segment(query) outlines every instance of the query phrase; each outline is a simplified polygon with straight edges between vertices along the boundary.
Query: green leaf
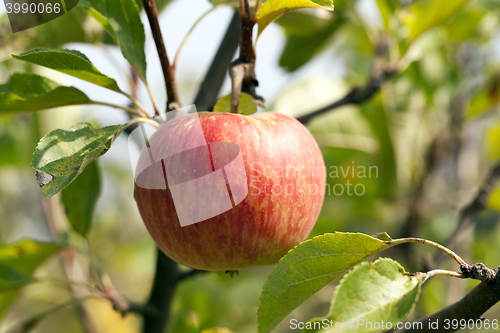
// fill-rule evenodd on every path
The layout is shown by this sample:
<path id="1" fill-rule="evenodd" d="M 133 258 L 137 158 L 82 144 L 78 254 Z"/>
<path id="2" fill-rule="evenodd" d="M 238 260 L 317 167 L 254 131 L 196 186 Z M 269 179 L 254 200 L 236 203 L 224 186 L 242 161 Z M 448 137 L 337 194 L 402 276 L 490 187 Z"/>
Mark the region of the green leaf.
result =
<path id="1" fill-rule="evenodd" d="M 477 116 L 487 111 L 500 104 L 500 71 L 496 71 L 489 77 L 486 83 L 482 88 L 478 90 L 477 94 L 474 96 L 469 104 L 466 114 L 469 117 Z"/>
<path id="2" fill-rule="evenodd" d="M 423 0 L 421 1 L 413 2 L 405 13 L 401 15 L 404 22 L 410 31 L 409 38 L 413 40 L 426 31 L 431 28 L 443 24 L 449 18 L 462 8 L 464 4 L 468 2 L 468 0 L 456 0 L 452 1 L 446 0 Z"/>
<path id="3" fill-rule="evenodd" d="M 0 289 L 0 316 L 2 315 L 19 292 L 19 287 L 30 281 L 30 278 L 38 266 L 51 255 L 55 252 L 61 249 L 61 245 L 52 243 L 44 243 L 31 240 L 22 240 L 15 244 L 1 247 L 0 248 L 0 286 L 5 287 L 9 285 L 16 288 L 6 288 L 3 290 Z"/>
<path id="4" fill-rule="evenodd" d="M 379 233 L 373 236 L 373 237 L 381 240 L 387 242 L 389 242 L 393 240 L 386 232 L 382 232 L 380 233 Z"/>
<path id="5" fill-rule="evenodd" d="M 336 16 L 322 29 L 314 32 L 308 35 L 300 34 L 291 34 L 288 38 L 280 60 L 280 66 L 285 68 L 290 71 L 295 71 L 311 59 L 322 50 L 332 36 L 345 21 L 344 16 Z"/>
<path id="6" fill-rule="evenodd" d="M 57 193 L 70 184 L 84 169 L 89 164 L 100 156 L 106 153 L 117 136 L 125 129 L 126 125 L 118 125 L 105 127 L 101 129 L 97 129 L 86 123 L 80 123 L 71 127 L 63 129 L 56 129 L 41 139 L 36 148 L 31 165 L 37 172 L 37 177 L 45 195 L 49 197 Z"/>
<path id="7" fill-rule="evenodd" d="M 467 39 L 480 39 L 483 34 L 481 30 L 480 23 L 488 12 L 485 10 L 468 10 L 458 12 L 452 22 L 446 25 L 446 28 L 448 32 L 449 39 L 455 41 L 463 41 Z"/>
<path id="8" fill-rule="evenodd" d="M 147 68 L 145 53 L 145 38 L 144 27 L 141 20 L 139 10 L 134 0 L 80 0 L 79 4 L 86 7 L 95 9 L 88 12 L 92 15 L 100 22 L 111 35 L 116 37 L 118 41 L 123 55 L 132 65 L 136 70 L 141 79 L 146 83 L 146 66 Z M 100 14 L 96 16 L 96 12 Z"/>
<path id="9" fill-rule="evenodd" d="M 446 29 L 442 28 L 435 28 L 426 32 L 420 36 L 413 42 L 412 42 L 401 61 L 406 67 L 413 62 L 420 60 L 423 56 L 441 47 L 447 40 L 447 33 Z"/>
<path id="10" fill-rule="evenodd" d="M 68 220 L 76 231 L 83 236 L 86 235 L 91 226 L 94 209 L 100 193 L 100 174 L 97 162 L 94 162 L 89 164 L 81 174 L 68 186 L 62 191 L 62 202 L 65 207 Z"/>
<path id="11" fill-rule="evenodd" d="M 4 116 L 0 118 L 0 167 L 4 165 L 16 165 L 27 164 L 30 162 L 32 153 L 34 146 L 32 143 L 35 136 L 34 129 L 34 122 L 29 118 L 25 121 L 21 121 L 14 117 Z"/>
<path id="12" fill-rule="evenodd" d="M 23 274 L 10 266 L 0 262 L 0 292 L 8 291 L 21 286 L 25 284 L 31 280 L 30 277 Z"/>
<path id="13" fill-rule="evenodd" d="M 500 187 L 498 187 L 492 192 L 488 200 L 488 207 L 494 209 L 498 211 L 500 211 Z"/>
<path id="14" fill-rule="evenodd" d="M 118 37 L 115 30 L 113 28 L 105 17 L 99 12 L 93 8 L 91 7 L 86 6 L 82 6 L 90 16 L 92 16 L 98 23 L 102 25 L 102 26 L 111 36 L 117 43 L 118 41 Z"/>
<path id="15" fill-rule="evenodd" d="M 493 122 L 486 127 L 484 135 L 484 148 L 483 148 L 486 152 L 488 157 L 493 161 L 497 161 L 500 157 L 500 121 L 495 121 L 497 122 Z"/>
<path id="16" fill-rule="evenodd" d="M 370 123 L 373 131 L 377 137 L 380 143 L 379 160 L 384 162 L 380 166 L 379 189 L 383 196 L 387 197 L 394 195 L 397 184 L 397 176 L 396 155 L 395 153 L 391 135 L 391 130 L 392 126 L 385 110 L 381 95 L 377 95 L 371 102 L 362 105 L 361 112 Z"/>
<path id="17" fill-rule="evenodd" d="M 276 23 L 283 28 L 287 36 L 294 35 L 305 36 L 310 36 L 314 33 L 321 31 L 327 27 L 331 21 L 333 14 L 331 13 L 316 9 L 301 9 L 288 13 L 282 16 L 276 20 Z M 330 15 L 320 15 L 325 13 Z"/>
<path id="18" fill-rule="evenodd" d="M 406 274 L 402 266 L 392 259 L 386 258 L 381 258 L 372 263 L 361 263 L 344 276 L 335 290 L 328 315 L 323 318 L 314 318 L 306 327 L 312 329 L 304 329 L 304 332 L 318 332 L 322 320 L 327 319 L 330 327 L 320 332 L 338 332 L 372 332 L 388 330 L 402 320 L 412 311 L 420 292 L 420 287 L 424 280 L 426 274 L 422 274 L 412 277 Z M 356 324 L 348 327 L 338 327 L 346 322 Z M 385 323 L 383 329 L 379 327 L 381 322 Z M 379 324 L 378 329 L 374 327 L 375 322 Z"/>
<path id="19" fill-rule="evenodd" d="M 334 10 L 333 0 L 267 0 L 261 7 L 258 13 L 258 37 L 268 25 L 287 12 L 298 9 L 303 8 L 321 8 L 326 9 L 332 11 Z"/>
<path id="20" fill-rule="evenodd" d="M 155 2 L 157 9 L 159 13 L 169 4 L 170 4 L 172 0 L 155 0 Z M 142 10 L 143 8 L 143 0 L 135 0 L 137 7 L 138 5 L 139 10 Z"/>
<path id="21" fill-rule="evenodd" d="M 201 333 L 233 333 L 233 332 L 226 328 L 214 328 L 212 329 L 207 329 L 202 331 Z"/>
<path id="22" fill-rule="evenodd" d="M 257 110 L 257 105 L 254 101 L 254 98 L 250 95 L 245 93 L 241 93 L 240 100 L 238 106 L 238 114 L 249 115 L 254 114 Z M 231 95 L 227 95 L 220 98 L 214 107 L 213 112 L 230 112 L 231 104 Z"/>
<path id="23" fill-rule="evenodd" d="M 11 54 L 33 49 L 38 47 L 53 48 L 57 48 L 68 43 L 84 43 L 105 42 L 107 34 L 103 27 L 94 22 L 88 21 L 88 15 L 81 7 L 77 6 L 70 11 L 54 20 L 24 31 L 13 33 L 6 13 L 0 16 L 0 36 L 2 36 L 2 41 L 0 44 L 0 62 L 11 59 Z"/>
<path id="24" fill-rule="evenodd" d="M 0 85 L 0 115 L 12 114 L 20 112 L 35 111 L 62 106 L 88 104 L 94 103 L 82 92 L 74 87 L 61 86 L 53 81 L 38 75 L 26 73 L 14 73 L 5 84 Z"/>
<path id="25" fill-rule="evenodd" d="M 89 60 L 86 56 L 78 51 L 66 49 L 62 50 L 52 50 L 37 48 L 37 49 L 23 53 L 20 55 L 13 55 L 14 58 L 20 60 L 35 64 L 55 70 L 78 78 L 97 85 L 120 93 L 122 92 L 114 79 L 102 74 Z"/>
<path id="26" fill-rule="evenodd" d="M 300 244 L 281 259 L 264 284 L 260 300 L 258 320 L 258 333 L 268 333 L 288 314 L 321 288 L 367 257 L 388 247 L 386 243 L 380 240 L 364 234 L 346 233 L 337 232 L 321 235 Z"/>

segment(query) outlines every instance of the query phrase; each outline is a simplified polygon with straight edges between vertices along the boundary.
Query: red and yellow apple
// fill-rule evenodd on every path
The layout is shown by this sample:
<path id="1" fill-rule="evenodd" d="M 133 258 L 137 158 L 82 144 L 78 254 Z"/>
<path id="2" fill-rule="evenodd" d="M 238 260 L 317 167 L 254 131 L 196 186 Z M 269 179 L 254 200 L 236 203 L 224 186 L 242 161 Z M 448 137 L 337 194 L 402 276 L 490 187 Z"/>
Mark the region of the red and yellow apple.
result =
<path id="1" fill-rule="evenodd" d="M 307 129 L 295 119 L 282 114 L 266 112 L 248 116 L 226 113 L 201 112 L 171 120 L 162 125 L 151 137 L 141 153 L 137 167 L 134 196 L 146 227 L 159 248 L 168 256 L 182 265 L 205 270 L 234 270 L 257 266 L 274 264 L 292 248 L 308 237 L 317 219 L 324 199 L 326 176 L 326 171 L 322 155 L 316 142 Z M 213 184 L 216 171 L 222 181 L 225 198 L 230 198 L 229 208 L 219 200 L 221 186 Z M 186 215 L 199 220 L 185 224 Z M 178 197 L 184 200 L 181 204 Z"/>

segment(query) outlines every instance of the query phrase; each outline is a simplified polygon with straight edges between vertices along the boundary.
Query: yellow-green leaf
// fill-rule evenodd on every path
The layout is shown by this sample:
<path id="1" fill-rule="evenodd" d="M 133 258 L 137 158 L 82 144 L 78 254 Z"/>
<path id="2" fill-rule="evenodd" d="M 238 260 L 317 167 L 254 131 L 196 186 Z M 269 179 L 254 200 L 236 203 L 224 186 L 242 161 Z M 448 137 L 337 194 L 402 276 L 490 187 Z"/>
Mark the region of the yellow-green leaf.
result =
<path id="1" fill-rule="evenodd" d="M 447 0 L 423 0 L 421 1 L 417 1 L 411 4 L 406 12 L 401 15 L 402 20 L 410 30 L 409 39 L 413 40 L 424 32 L 431 28 L 442 24 L 459 10 L 469 0 L 455 0 L 451 1 Z"/>
<path id="2" fill-rule="evenodd" d="M 488 205 L 489 207 L 498 211 L 500 211 L 500 187 L 499 187 L 495 189 L 490 196 L 488 201 Z"/>
<path id="3" fill-rule="evenodd" d="M 46 259 L 55 252 L 61 249 L 61 245 L 53 243 L 43 243 L 26 239 L 18 242 L 14 244 L 0 247 L 0 284 L 4 290 L 0 290 L 0 317 L 19 293 L 19 288 L 31 279 L 30 278 L 38 266 Z"/>
<path id="4" fill-rule="evenodd" d="M 333 0 L 317 0 L 313 1 L 309 0 L 267 0 L 261 7 L 258 13 L 258 37 L 266 27 L 271 23 L 284 14 L 290 11 L 295 10 L 302 8 L 321 8 L 326 9 L 332 11 L 334 10 Z"/>
<path id="5" fill-rule="evenodd" d="M 240 100 L 238 106 L 238 114 L 247 115 L 251 115 L 257 111 L 257 106 L 255 102 L 254 103 L 254 98 L 250 95 L 245 93 L 241 93 Z M 230 112 L 231 106 L 231 95 L 227 95 L 220 98 L 214 107 L 213 112 Z"/>
<path id="6" fill-rule="evenodd" d="M 233 332 L 226 328 L 214 328 L 212 329 L 207 329 L 202 331 L 201 333 L 233 333 Z"/>

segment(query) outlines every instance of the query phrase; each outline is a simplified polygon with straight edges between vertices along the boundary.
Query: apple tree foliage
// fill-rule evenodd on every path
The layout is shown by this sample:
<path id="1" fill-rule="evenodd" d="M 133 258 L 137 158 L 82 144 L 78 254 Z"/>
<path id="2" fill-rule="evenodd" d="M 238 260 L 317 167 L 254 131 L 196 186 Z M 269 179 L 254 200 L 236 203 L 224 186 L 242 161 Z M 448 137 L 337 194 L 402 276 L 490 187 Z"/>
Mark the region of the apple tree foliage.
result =
<path id="1" fill-rule="evenodd" d="M 348 87 L 364 86 L 373 76 L 377 62 L 386 61 L 395 78 L 388 80 L 367 100 L 353 101 L 341 111 L 320 116 L 307 124 L 322 148 L 328 171 L 339 165 L 354 167 L 352 160 L 364 165 L 378 165 L 377 176 L 360 179 L 367 191 L 364 196 L 354 198 L 327 193 L 324 210 L 311 237 L 285 255 L 264 280 L 258 308 L 258 333 L 270 332 L 297 307 L 341 276 L 331 298 L 330 310 L 322 318 L 311 314 L 306 332 L 330 331 L 314 325 L 324 320 L 342 323 L 360 319 L 394 324 L 404 320 L 416 307 L 424 281 L 436 274 L 469 277 L 463 272 L 432 270 L 410 274 L 394 259 L 380 258 L 368 263 L 364 260 L 392 246 L 411 241 L 404 238 L 393 240 L 386 234 L 367 236 L 378 231 L 368 224 L 398 232 L 398 224 L 405 224 L 410 231 L 445 241 L 454 226 L 448 210 L 434 206 L 438 213 L 423 225 L 427 213 L 421 206 L 427 194 L 425 189 L 430 181 L 439 182 L 439 176 L 459 171 L 455 147 L 459 148 L 465 122 L 477 127 L 479 116 L 489 119 L 483 144 L 489 164 L 500 157 L 500 121 L 493 111 L 500 105 L 500 72 L 496 63 L 485 55 L 500 24 L 498 2 L 462 0 L 424 0 L 410 3 L 396 0 L 353 1 L 307 0 L 266 0 L 257 13 L 257 40 L 274 21 L 283 29 L 286 41 L 278 64 L 289 73 L 302 69 L 320 55 L 343 57 L 348 70 L 343 82 L 328 79 L 306 81 L 288 89 L 274 103 L 275 109 L 299 117 L 350 91 Z M 72 233 L 88 237 L 101 187 L 101 172 L 96 160 L 107 152 L 120 134 L 137 122 L 152 123 L 150 115 L 132 93 L 96 68 L 84 53 L 64 47 L 69 43 L 101 44 L 118 47 L 138 77 L 149 90 L 145 50 L 145 27 L 141 19 L 142 1 L 126 0 L 80 0 L 80 6 L 58 19 L 20 34 L 8 34 L 6 15 L 0 16 L 0 59 L 5 68 L 23 69 L 10 75 L 0 85 L 0 166 L 31 164 L 45 195 L 51 197 L 59 192 L 64 215 L 74 230 L 56 233 L 56 241 L 49 243 L 26 239 L 0 247 L 0 315 L 4 314 L 23 288 L 43 281 L 34 272 L 48 257 L 74 247 Z M 72 105 L 105 106 L 123 110 L 131 116 L 130 122 L 100 128 L 90 121 L 56 129 L 42 137 L 39 132 L 38 113 L 25 113 Z M 500 206 L 500 191 L 492 184 L 482 208 L 491 212 L 485 219 L 477 218 L 479 231 L 490 235 L 473 248 L 474 256 L 499 261 L 500 257 L 487 254 L 490 247 L 500 251 L 493 235 L 498 235 L 498 210 Z M 65 74 L 126 96 L 128 105 L 114 104 L 34 73 L 41 67 Z M 133 312 L 132 307 L 119 307 L 126 299 L 98 288 L 89 295 L 110 301 L 119 312 Z M 242 93 L 238 112 L 248 115 L 256 112 L 257 106 L 251 94 Z M 201 332 L 231 332 L 214 321 L 207 308 Z M 27 332 L 36 327 L 50 310 L 21 322 L 20 331 Z M 214 105 L 213 112 L 229 112 L 232 95 L 225 95 Z M 424 294 L 422 303 L 436 310 L 444 306 L 443 301 L 434 301 Z M 172 324 L 176 332 L 192 332 L 187 324 L 179 320 Z M 238 3 L 222 0 L 211 0 L 212 5 L 238 7 Z M 329 173 L 328 189 L 344 181 Z M 463 260 L 448 249 L 435 245 L 463 265 Z M 366 11 L 376 11 L 376 19 L 366 19 Z M 169 1 L 155 1 L 160 12 Z M 445 155 L 456 156 L 443 162 L 443 150 L 452 150 Z M 412 125 L 419 122 L 423 128 L 419 134 Z M 408 205 L 408 217 L 397 207 Z M 341 233 L 338 228 L 366 233 Z M 102 274 L 101 270 L 89 265 L 94 274 Z M 417 265 L 401 257 L 413 270 Z M 189 297 L 189 290 L 180 290 L 181 295 Z M 453 196 L 441 206 L 450 206 Z M 394 226 L 387 221 L 403 220 Z M 412 249 L 410 259 L 418 257 Z M 418 315 L 429 314 L 419 308 Z M 34 148 L 34 155 L 24 153 Z M 442 231 L 435 223 L 445 225 Z"/>

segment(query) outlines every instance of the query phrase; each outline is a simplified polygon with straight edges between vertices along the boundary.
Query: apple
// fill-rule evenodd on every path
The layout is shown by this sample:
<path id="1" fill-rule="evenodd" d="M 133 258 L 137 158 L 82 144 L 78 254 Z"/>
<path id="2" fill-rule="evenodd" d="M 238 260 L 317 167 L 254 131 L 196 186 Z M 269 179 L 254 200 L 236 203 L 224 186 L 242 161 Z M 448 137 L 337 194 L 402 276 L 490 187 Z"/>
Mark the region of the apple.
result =
<path id="1" fill-rule="evenodd" d="M 137 165 L 134 196 L 146 227 L 159 248 L 173 260 L 183 265 L 203 270 L 234 270 L 274 264 L 292 248 L 307 238 L 316 222 L 324 199 L 326 176 L 326 168 L 318 145 L 308 130 L 295 119 L 285 115 L 271 112 L 264 112 L 249 116 L 227 113 L 200 112 L 171 120 L 163 124 L 150 138 L 142 151 Z"/>

